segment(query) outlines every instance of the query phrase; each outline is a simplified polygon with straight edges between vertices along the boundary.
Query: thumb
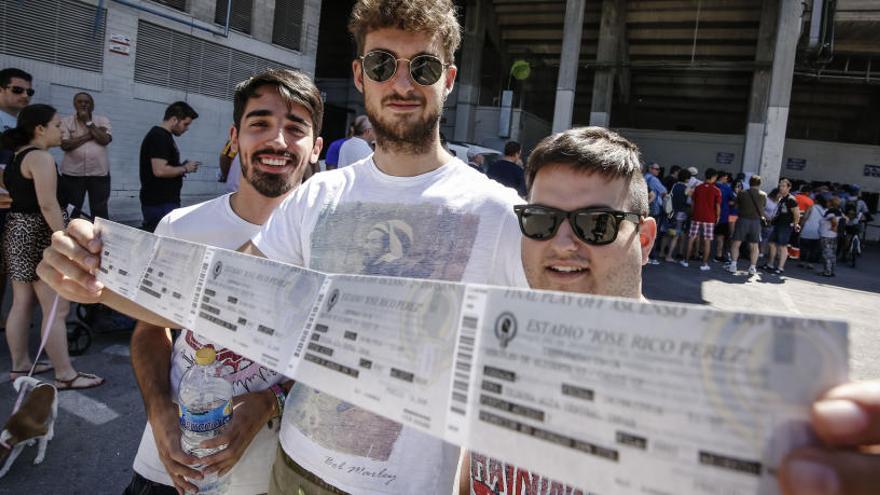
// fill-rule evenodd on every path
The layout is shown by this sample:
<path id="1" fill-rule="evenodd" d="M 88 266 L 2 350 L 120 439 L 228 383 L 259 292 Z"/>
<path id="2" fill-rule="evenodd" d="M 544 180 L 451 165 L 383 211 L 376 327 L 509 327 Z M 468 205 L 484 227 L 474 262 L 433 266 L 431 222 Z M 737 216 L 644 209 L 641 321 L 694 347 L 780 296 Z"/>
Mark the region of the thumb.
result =
<path id="1" fill-rule="evenodd" d="M 828 392 L 823 398 L 812 405 L 812 423 L 818 435 L 828 446 L 863 446 L 880 444 L 880 381 L 867 381 L 865 382 L 853 382 L 836 387 Z"/>
<path id="2" fill-rule="evenodd" d="M 812 448 L 805 448 L 794 451 L 783 463 L 779 477 L 783 495 L 869 495 L 877 493 L 877 488 L 880 484 L 880 456 L 848 451 L 835 451 Z"/>

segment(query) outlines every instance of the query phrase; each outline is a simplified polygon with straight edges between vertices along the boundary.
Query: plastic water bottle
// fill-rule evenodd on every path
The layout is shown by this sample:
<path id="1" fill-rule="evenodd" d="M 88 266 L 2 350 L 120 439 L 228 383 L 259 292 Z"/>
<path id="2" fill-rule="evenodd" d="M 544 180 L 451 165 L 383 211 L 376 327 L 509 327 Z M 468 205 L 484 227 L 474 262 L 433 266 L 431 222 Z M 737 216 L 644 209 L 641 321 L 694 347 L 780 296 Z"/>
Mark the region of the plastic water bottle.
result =
<path id="1" fill-rule="evenodd" d="M 183 375 L 179 388 L 178 401 L 182 451 L 197 457 L 204 457 L 222 450 L 225 446 L 214 448 L 199 448 L 200 443 L 219 435 L 224 431 L 224 427 L 232 418 L 233 385 L 222 377 L 221 369 L 215 361 L 216 354 L 213 348 L 205 347 L 196 352 L 195 364 Z M 229 484 L 229 473 L 221 477 L 214 473 L 199 480 L 188 480 L 199 488 L 199 495 L 217 495 L 225 493 Z"/>

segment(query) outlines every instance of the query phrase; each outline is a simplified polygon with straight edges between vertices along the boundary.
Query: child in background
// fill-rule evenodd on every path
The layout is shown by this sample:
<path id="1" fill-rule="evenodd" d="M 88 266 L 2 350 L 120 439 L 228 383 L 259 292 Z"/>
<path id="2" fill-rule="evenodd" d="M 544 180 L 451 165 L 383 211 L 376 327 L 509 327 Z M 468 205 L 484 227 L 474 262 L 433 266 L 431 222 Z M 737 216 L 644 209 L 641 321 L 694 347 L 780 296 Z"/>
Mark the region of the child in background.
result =
<path id="1" fill-rule="evenodd" d="M 833 277 L 837 256 L 838 225 L 842 214 L 840 207 L 841 202 L 839 197 L 833 196 L 829 207 L 823 216 L 819 228 L 821 248 L 824 261 L 824 271 L 819 274 L 826 277 Z"/>

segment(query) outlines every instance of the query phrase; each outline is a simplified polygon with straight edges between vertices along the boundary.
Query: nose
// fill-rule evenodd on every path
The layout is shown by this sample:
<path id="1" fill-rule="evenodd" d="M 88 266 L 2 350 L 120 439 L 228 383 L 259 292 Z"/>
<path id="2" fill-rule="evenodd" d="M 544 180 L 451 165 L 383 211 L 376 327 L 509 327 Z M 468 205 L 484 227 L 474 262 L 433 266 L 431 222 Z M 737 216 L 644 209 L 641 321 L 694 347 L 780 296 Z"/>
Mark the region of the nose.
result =
<path id="1" fill-rule="evenodd" d="M 286 151 L 288 143 L 285 135 L 283 126 L 279 126 L 271 139 L 269 143 L 274 150 L 279 151 Z"/>
<path id="2" fill-rule="evenodd" d="M 393 78 L 393 86 L 401 95 L 405 95 L 415 87 L 415 82 L 411 79 L 409 61 L 403 60 L 399 60 L 397 70 Z"/>
<path id="3" fill-rule="evenodd" d="M 579 241 L 574 233 L 568 220 L 564 220 L 559 227 L 555 236 L 550 241 L 552 248 L 560 253 L 576 252 L 579 246 Z"/>

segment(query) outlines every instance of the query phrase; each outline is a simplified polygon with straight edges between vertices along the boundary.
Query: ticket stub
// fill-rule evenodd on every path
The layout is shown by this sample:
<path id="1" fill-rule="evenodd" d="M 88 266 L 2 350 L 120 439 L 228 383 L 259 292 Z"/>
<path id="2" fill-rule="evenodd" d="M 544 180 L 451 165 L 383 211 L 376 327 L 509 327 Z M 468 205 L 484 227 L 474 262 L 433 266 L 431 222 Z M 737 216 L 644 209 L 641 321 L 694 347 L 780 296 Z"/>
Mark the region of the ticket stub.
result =
<path id="1" fill-rule="evenodd" d="M 195 322 L 193 330 L 215 342 L 272 369 L 283 372 L 306 324 L 306 320 L 326 276 L 318 272 L 226 250 L 216 249 L 206 268 L 205 284 L 198 297 Z"/>
<path id="2" fill-rule="evenodd" d="M 99 217 L 95 221 L 96 230 L 103 243 L 100 266 L 95 275 L 99 281 L 119 294 L 129 299 L 134 299 L 140 285 L 141 280 L 152 258 L 154 250 L 159 238 L 147 232 L 109 221 Z"/>
<path id="3" fill-rule="evenodd" d="M 718 311 L 701 307 L 584 296 L 562 293 L 493 288 L 489 291 L 476 352 L 474 389 L 470 391 L 468 448 L 526 468 L 546 478 L 563 481 L 585 494 L 717 494 L 736 495 L 776 493 L 776 470 L 787 451 L 812 441 L 807 414 L 811 402 L 825 390 L 847 379 L 847 328 L 846 323 Z"/>
<path id="4" fill-rule="evenodd" d="M 203 245 L 166 237 L 161 237 L 156 247 L 154 256 L 146 270 L 134 299 L 135 302 L 172 321 L 180 324 L 186 328 L 192 328 L 195 319 L 194 300 L 198 295 L 200 283 L 203 283 L 207 267 L 214 250 Z"/>
<path id="5" fill-rule="evenodd" d="M 464 286 L 460 284 L 411 279 L 334 275 L 329 283 L 316 317 L 296 351 L 299 362 L 295 371 L 296 378 L 314 388 L 332 393 L 346 401 L 380 415 L 443 438 L 451 375 L 451 371 Z"/>

